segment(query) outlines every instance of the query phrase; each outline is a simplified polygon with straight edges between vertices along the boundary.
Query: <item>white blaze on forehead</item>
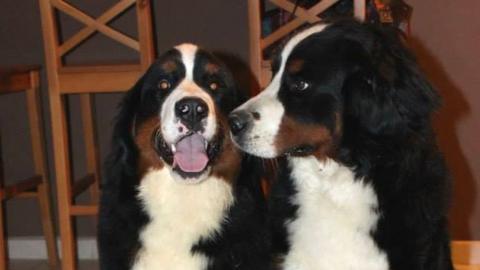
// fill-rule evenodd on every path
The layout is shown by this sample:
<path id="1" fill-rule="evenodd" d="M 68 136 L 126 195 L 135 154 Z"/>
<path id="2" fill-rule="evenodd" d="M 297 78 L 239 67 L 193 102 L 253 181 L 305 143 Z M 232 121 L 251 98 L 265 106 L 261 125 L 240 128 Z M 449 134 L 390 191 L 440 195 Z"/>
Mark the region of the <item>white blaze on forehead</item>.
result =
<path id="1" fill-rule="evenodd" d="M 248 104 L 254 103 L 258 99 L 263 98 L 264 96 L 272 98 L 276 98 L 275 97 L 279 90 L 281 85 L 281 80 L 285 67 L 287 61 L 291 53 L 298 44 L 305 39 L 314 34 L 323 31 L 327 26 L 327 24 L 320 24 L 309 28 L 299 33 L 294 36 L 287 42 L 282 51 L 280 55 L 281 57 L 281 61 L 279 69 L 270 83 L 260 94 L 243 105 L 239 108 L 244 108 L 248 107 Z"/>
<path id="2" fill-rule="evenodd" d="M 185 78 L 193 81 L 193 75 L 195 56 L 198 49 L 198 46 L 189 43 L 185 43 L 175 47 L 181 54 L 183 65 L 184 63 L 186 75 L 185 73 Z"/>
<path id="3" fill-rule="evenodd" d="M 246 110 L 250 112 L 257 112 L 260 116 L 260 120 L 255 121 L 252 128 L 247 136 L 248 138 L 240 147 L 244 150 L 252 154 L 267 158 L 276 157 L 279 153 L 274 144 L 284 114 L 285 108 L 278 98 L 278 93 L 280 89 L 282 81 L 282 77 L 284 72 L 286 63 L 291 53 L 299 43 L 308 37 L 316 33 L 323 31 L 327 25 L 321 24 L 309 28 L 297 34 L 290 39 L 284 47 L 281 54 L 281 61 L 279 69 L 266 89 L 259 94 L 242 105 L 235 110 Z"/>
<path id="4" fill-rule="evenodd" d="M 174 47 L 180 52 L 182 63 L 185 69 L 185 76 L 163 103 L 160 114 L 160 118 L 162 119 L 162 134 L 166 142 L 171 144 L 177 141 L 177 139 L 183 136 L 187 131 L 180 132 L 178 128 L 181 124 L 179 119 L 175 116 L 175 104 L 183 98 L 194 97 L 201 99 L 207 104 L 209 112 L 204 124 L 205 130 L 202 134 L 208 141 L 214 137 L 217 127 L 215 109 L 215 104 L 211 96 L 200 87 L 194 80 L 194 76 L 195 60 L 198 49 L 197 45 L 186 43 Z"/>
<path id="5" fill-rule="evenodd" d="M 305 39 L 314 34 L 323 31 L 327 25 L 325 24 L 320 24 L 307 29 L 299 33 L 291 38 L 284 47 L 281 54 L 281 62 L 280 67 L 278 71 L 270 84 L 265 90 L 265 92 L 269 91 L 269 94 L 278 93 L 281 83 L 281 78 L 285 69 L 286 63 L 291 53 L 298 44 Z"/>

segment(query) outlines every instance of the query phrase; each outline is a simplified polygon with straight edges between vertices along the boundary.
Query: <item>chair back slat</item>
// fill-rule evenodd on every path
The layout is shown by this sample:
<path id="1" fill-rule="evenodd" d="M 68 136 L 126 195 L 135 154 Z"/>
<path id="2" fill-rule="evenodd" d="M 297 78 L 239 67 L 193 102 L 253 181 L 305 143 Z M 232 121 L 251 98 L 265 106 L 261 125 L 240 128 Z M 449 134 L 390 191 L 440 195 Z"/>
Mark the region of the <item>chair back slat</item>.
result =
<path id="1" fill-rule="evenodd" d="M 152 63 L 154 58 L 151 7 L 150 0 L 121 0 L 109 8 L 99 16 L 95 18 L 71 4 L 63 0 L 39 0 L 41 5 L 41 16 L 44 17 L 43 31 L 45 42 L 50 44 L 50 53 L 46 56 L 59 69 L 63 67 L 63 63 L 62 58 L 67 54 L 80 46 L 97 32 L 106 36 L 116 42 L 134 50 L 139 53 L 140 65 L 145 68 Z M 136 7 L 136 12 L 138 32 L 138 38 L 134 38 L 107 25 L 113 20 L 121 16 L 127 10 L 132 7 Z M 63 42 L 59 40 L 59 20 L 55 20 L 55 12 L 60 12 L 85 25 L 82 29 Z"/>
<path id="2" fill-rule="evenodd" d="M 98 30 L 95 26 L 88 25 L 74 35 L 66 41 L 61 44 L 59 48 L 60 54 L 62 56 L 75 48 L 82 42 L 87 39 Z M 135 0 L 124 0 L 119 2 L 113 6 L 97 18 L 95 21 L 97 25 L 104 25 L 108 23 L 115 18 L 120 14 L 132 6 L 135 2 Z M 135 49 L 139 50 L 138 42 L 130 38 L 129 44 L 124 44 Z"/>

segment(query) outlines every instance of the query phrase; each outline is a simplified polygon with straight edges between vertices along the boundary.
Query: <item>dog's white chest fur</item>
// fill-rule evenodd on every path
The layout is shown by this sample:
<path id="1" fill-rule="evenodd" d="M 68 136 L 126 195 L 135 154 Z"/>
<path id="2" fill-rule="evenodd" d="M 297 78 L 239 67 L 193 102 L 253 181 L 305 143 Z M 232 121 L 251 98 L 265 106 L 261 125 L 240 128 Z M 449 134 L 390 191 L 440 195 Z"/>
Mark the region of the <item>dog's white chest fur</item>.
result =
<path id="1" fill-rule="evenodd" d="M 378 203 L 376 195 L 372 187 L 359 180 L 354 180 L 354 175 L 350 169 L 331 160 L 321 163 L 313 157 L 305 158 L 290 158 L 289 163 L 291 167 L 297 193 L 292 202 L 299 205 L 297 219 L 287 222 L 290 245 L 290 251 L 284 259 L 284 269 L 289 270 L 357 270 L 361 269 L 370 270 L 388 270 L 388 265 L 386 254 L 379 249 L 369 233 L 375 229 L 378 218 L 378 214 L 375 209 Z"/>
<path id="2" fill-rule="evenodd" d="M 169 169 L 164 168 L 160 170 L 150 171 L 141 181 L 139 189 L 139 197 L 143 203 L 146 211 L 150 217 L 150 221 L 142 231 L 140 235 L 140 239 L 142 246 L 132 267 L 133 270 L 155 270 L 162 269 L 195 270 L 205 269 L 208 264 L 208 258 L 199 254 L 193 255 L 191 251 L 192 246 L 202 237 L 207 238 L 219 229 L 224 217 L 225 211 L 234 201 L 231 186 L 221 179 L 213 177 L 207 179 L 198 184 L 190 185 L 177 182 L 171 177 Z"/>

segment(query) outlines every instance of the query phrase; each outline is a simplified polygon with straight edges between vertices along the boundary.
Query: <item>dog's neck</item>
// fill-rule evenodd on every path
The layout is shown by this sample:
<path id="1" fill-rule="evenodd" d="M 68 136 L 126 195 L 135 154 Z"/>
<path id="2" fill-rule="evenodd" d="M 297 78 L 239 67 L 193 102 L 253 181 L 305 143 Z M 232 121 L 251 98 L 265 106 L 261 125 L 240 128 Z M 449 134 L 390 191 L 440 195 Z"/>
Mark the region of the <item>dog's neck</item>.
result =
<path id="1" fill-rule="evenodd" d="M 171 176 L 171 171 L 167 166 L 159 170 L 152 170 L 143 177 L 139 186 L 139 196 L 149 217 L 150 221 L 140 234 L 141 248 L 133 269 L 137 270 L 146 269 L 200 269 L 209 262 L 202 254 L 192 254 L 191 249 L 200 239 L 207 239 L 219 230 L 224 218 L 226 210 L 233 204 L 234 198 L 231 185 L 224 180 L 212 176 L 197 184 L 188 184 L 180 183 Z"/>
<path id="2" fill-rule="evenodd" d="M 288 161 L 291 172 L 289 177 L 293 180 L 296 192 L 291 202 L 298 206 L 297 217 L 289 223 L 288 228 L 290 235 L 290 252 L 285 256 L 284 269 L 331 269 L 332 264 L 337 269 L 355 269 L 359 265 L 369 265 L 371 270 L 385 270 L 389 268 L 386 256 L 377 246 L 371 235 L 375 229 L 379 216 L 376 210 L 378 202 L 376 194 L 371 185 L 364 183 L 362 179 L 356 179 L 351 169 L 330 159 L 321 162 L 314 157 L 289 157 Z"/>

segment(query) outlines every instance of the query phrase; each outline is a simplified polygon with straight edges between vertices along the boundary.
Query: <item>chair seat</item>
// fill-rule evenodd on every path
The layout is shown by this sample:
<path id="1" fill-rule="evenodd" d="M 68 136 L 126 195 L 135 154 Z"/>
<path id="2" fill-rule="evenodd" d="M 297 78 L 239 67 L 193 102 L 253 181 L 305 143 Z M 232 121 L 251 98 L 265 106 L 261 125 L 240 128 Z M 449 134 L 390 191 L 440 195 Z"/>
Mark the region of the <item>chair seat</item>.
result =
<path id="1" fill-rule="evenodd" d="M 5 75 L 17 73 L 21 73 L 28 72 L 36 70 L 40 70 L 40 66 L 38 65 L 15 65 L 13 66 L 0 66 L 0 76 Z"/>
<path id="2" fill-rule="evenodd" d="M 111 63 L 109 64 L 97 64 L 89 65 L 85 64 L 79 65 L 73 65 L 63 66 L 59 68 L 59 73 L 63 74 L 64 73 L 80 73 L 103 72 L 121 72 L 138 70 L 141 68 L 139 63 Z"/>
<path id="3" fill-rule="evenodd" d="M 35 87 L 37 82 L 32 82 L 31 72 L 40 70 L 40 66 L 36 65 L 17 65 L 19 66 L 0 67 L 0 94 L 10 93 L 24 90 L 33 87 Z"/>
<path id="4" fill-rule="evenodd" d="M 60 68 L 58 73 L 61 93 L 66 94 L 94 93 L 117 92 L 121 92 L 126 91 L 132 87 L 140 77 L 142 73 L 142 67 L 138 64 L 118 64 L 114 65 L 84 65 L 68 66 Z"/>

